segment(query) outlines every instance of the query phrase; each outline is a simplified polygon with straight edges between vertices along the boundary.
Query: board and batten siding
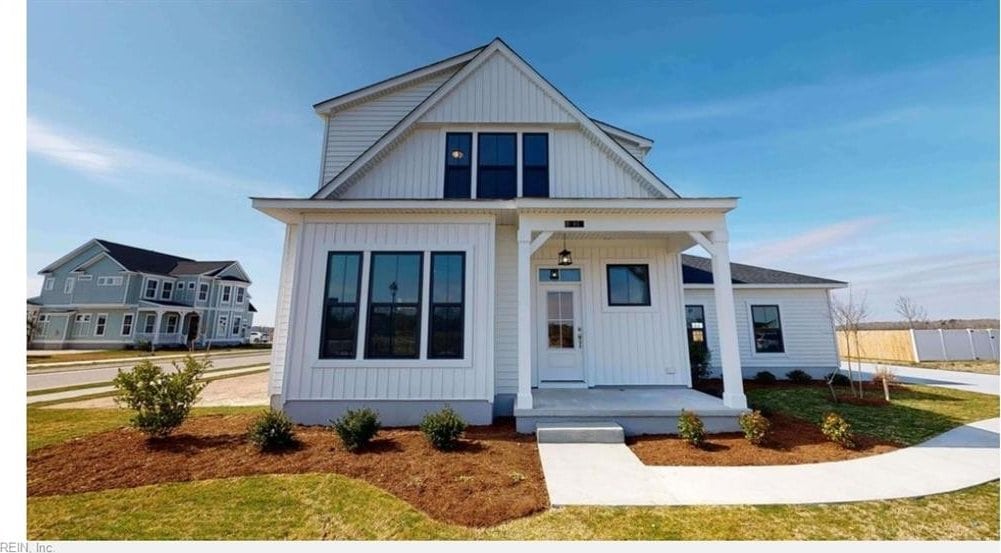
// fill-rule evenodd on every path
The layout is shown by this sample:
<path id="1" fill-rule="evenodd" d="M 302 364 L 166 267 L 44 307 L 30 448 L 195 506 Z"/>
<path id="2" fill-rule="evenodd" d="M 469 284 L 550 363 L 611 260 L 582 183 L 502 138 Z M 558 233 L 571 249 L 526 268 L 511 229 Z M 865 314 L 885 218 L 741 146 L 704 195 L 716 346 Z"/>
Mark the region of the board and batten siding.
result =
<path id="1" fill-rule="evenodd" d="M 350 221 L 342 217 L 336 222 L 308 220 L 304 222 L 296 263 L 298 276 L 293 294 L 283 395 L 286 401 L 309 400 L 493 400 L 493 321 L 492 294 L 479 293 L 493 288 L 494 227 L 492 218 L 471 216 L 460 218 L 424 219 L 419 222 L 398 222 L 402 217 L 360 216 Z M 466 304 L 468 360 L 318 360 L 327 255 L 329 251 L 425 251 L 425 268 L 429 263 L 427 251 L 466 251 Z M 425 278 L 423 284 L 421 329 L 424 336 L 427 324 L 429 280 Z M 362 272 L 361 319 L 367 309 L 367 260 Z M 365 326 L 360 323 L 359 330 L 363 349 Z"/>
<path id="2" fill-rule="evenodd" d="M 453 68 L 392 92 L 387 93 L 359 104 L 334 113 L 327 123 L 322 171 L 322 181 L 321 186 L 335 176 L 395 125 L 438 88 L 458 70 Z"/>
<path id="3" fill-rule="evenodd" d="M 575 123 L 575 118 L 569 113 L 545 91 L 502 55 L 494 53 L 443 97 L 419 120 L 423 123 L 556 123 L 560 124 Z"/>
<path id="4" fill-rule="evenodd" d="M 437 199 L 444 197 L 445 129 L 430 129 L 425 127 L 413 131 L 384 157 L 381 162 L 348 183 L 340 197 L 351 199 Z M 648 198 L 654 195 L 642 183 L 617 160 L 578 129 L 568 128 L 553 128 L 549 131 L 550 167 L 550 198 Z M 519 129 L 513 126 L 508 129 L 514 131 Z"/>
<path id="5" fill-rule="evenodd" d="M 511 225 L 497 225 L 496 230 L 496 255 L 494 300 L 495 308 L 494 379 L 496 394 L 516 394 L 518 386 L 518 345 L 517 328 L 518 320 L 517 297 L 517 228 Z"/>
<path id="6" fill-rule="evenodd" d="M 290 223 L 286 228 L 281 269 L 279 279 L 279 288 L 275 316 L 275 322 L 272 339 L 272 352 L 271 357 L 269 391 L 271 395 L 281 394 L 288 347 L 290 309 L 298 248 L 300 225 Z"/>
<path id="7" fill-rule="evenodd" d="M 680 282 L 681 278 L 679 255 L 669 252 L 663 240 L 572 240 L 567 241 L 567 248 L 573 251 L 574 266 L 582 269 L 583 344 L 586 381 L 591 386 L 620 385 L 687 385 L 690 379 Z M 608 263 L 640 263 L 649 265 L 651 306 L 608 307 L 606 267 Z M 537 304 L 538 268 L 555 267 L 558 251 L 564 247 L 562 241 L 554 237 L 533 254 L 533 307 L 533 343 L 537 341 L 538 308 Z M 537 351 L 534 363 L 538 367 Z"/>
<path id="8" fill-rule="evenodd" d="M 785 372 L 795 369 L 803 369 L 818 377 L 823 370 L 828 372 L 838 366 L 839 362 L 834 332 L 829 313 L 828 290 L 805 288 L 766 289 L 735 288 L 734 293 L 739 352 L 744 376 L 751 377 L 760 370 L 771 370 L 778 378 L 784 378 Z M 762 354 L 754 351 L 750 309 L 751 305 L 779 305 L 785 353 Z M 720 360 L 718 326 L 713 289 L 709 288 L 685 288 L 684 295 L 686 305 L 704 305 L 706 324 L 711 355 L 711 363 L 718 373 Z"/>

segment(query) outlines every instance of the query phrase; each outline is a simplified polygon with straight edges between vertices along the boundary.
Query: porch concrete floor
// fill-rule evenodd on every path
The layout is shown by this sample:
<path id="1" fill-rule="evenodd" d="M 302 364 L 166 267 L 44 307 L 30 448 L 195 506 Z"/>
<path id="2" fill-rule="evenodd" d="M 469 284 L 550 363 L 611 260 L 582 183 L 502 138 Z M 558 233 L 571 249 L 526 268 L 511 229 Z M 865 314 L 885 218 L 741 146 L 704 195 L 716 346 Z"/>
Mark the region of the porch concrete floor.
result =
<path id="1" fill-rule="evenodd" d="M 558 416 L 591 415 L 599 414 L 611 416 L 621 415 L 628 416 L 644 415 L 651 416 L 680 414 L 681 410 L 693 411 L 701 415 L 730 414 L 741 411 L 727 408 L 721 399 L 689 388 L 679 387 L 603 387 L 586 389 L 536 389 L 532 391 L 533 403 L 531 414 L 536 415 Z"/>

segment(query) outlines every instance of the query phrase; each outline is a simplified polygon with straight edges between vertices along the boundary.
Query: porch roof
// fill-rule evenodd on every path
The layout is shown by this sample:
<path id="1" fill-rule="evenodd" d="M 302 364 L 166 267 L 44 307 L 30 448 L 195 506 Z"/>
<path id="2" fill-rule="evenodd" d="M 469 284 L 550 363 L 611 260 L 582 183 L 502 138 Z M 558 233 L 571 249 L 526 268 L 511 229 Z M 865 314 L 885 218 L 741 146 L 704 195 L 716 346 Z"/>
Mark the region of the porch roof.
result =
<path id="1" fill-rule="evenodd" d="M 326 212 L 351 213 L 462 214 L 492 214 L 513 221 L 519 213 L 632 214 L 724 214 L 736 208 L 738 197 L 683 198 L 519 198 L 498 200 L 487 199 L 317 199 L 251 197 L 254 208 L 278 220 L 288 223 L 298 222 L 305 214 Z"/>

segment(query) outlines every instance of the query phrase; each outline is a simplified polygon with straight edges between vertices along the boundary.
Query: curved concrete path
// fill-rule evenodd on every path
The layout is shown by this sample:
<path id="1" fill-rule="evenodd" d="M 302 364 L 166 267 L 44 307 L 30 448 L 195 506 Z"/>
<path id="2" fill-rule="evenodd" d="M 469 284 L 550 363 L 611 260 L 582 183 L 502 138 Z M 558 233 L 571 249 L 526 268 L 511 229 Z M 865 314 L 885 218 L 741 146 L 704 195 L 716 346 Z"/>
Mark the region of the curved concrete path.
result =
<path id="1" fill-rule="evenodd" d="M 803 504 L 877 500 L 921 496 L 953 491 L 1001 478 L 999 459 L 999 430 L 1001 419 L 988 419 L 956 428 L 920 444 L 888 453 L 846 461 L 782 466 L 710 467 L 676 466 L 645 466 L 625 444 L 538 444 L 550 500 L 553 505 L 662 505 Z"/>
<path id="2" fill-rule="evenodd" d="M 891 368 L 901 382 L 947 388 L 996 395 L 1001 394 L 1001 376 L 994 374 L 985 374 L 937 369 L 932 369 L 886 364 L 880 365 Z M 877 364 L 864 362 L 862 366 L 862 372 L 870 379 L 875 372 Z M 847 372 L 847 364 L 842 362 L 842 373 Z M 857 365 L 853 362 L 853 368 Z"/>

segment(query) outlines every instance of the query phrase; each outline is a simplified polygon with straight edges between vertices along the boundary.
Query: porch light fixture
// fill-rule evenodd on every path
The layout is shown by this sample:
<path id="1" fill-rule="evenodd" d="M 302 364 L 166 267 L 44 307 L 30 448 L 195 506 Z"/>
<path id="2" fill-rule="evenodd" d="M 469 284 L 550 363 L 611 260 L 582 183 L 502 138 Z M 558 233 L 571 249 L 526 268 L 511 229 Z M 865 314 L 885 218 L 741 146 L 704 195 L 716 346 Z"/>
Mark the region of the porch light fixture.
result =
<path id="1" fill-rule="evenodd" d="M 572 255 L 570 251 L 566 249 L 566 239 L 564 233 L 563 238 L 563 250 L 558 253 L 558 265 L 565 266 L 572 265 Z"/>
<path id="2" fill-rule="evenodd" d="M 451 150 L 450 155 L 452 158 L 458 160 L 458 159 L 462 159 L 464 157 L 464 153 L 460 149 L 456 148 L 456 149 Z"/>

